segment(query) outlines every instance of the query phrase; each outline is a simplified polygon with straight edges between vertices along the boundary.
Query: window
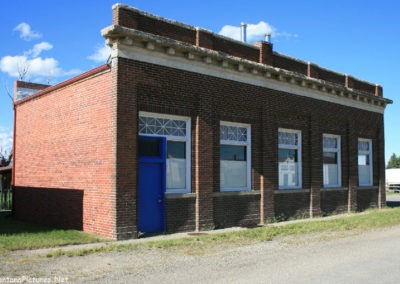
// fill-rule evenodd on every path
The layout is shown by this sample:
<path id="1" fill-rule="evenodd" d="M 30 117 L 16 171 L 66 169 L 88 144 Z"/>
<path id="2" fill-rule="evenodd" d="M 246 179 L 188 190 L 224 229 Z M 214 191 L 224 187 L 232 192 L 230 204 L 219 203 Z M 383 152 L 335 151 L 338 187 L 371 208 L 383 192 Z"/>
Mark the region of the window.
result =
<path id="1" fill-rule="evenodd" d="M 368 139 L 359 138 L 358 141 L 358 168 L 359 182 L 359 186 L 370 186 L 373 184 L 372 175 L 372 140 Z"/>
<path id="2" fill-rule="evenodd" d="M 145 136 L 159 136 L 166 137 L 167 141 L 166 157 L 166 193 L 181 193 L 190 192 L 190 156 L 191 151 L 190 147 L 190 118 L 166 115 L 142 112 L 139 112 L 139 134 Z"/>
<path id="3" fill-rule="evenodd" d="M 325 134 L 323 136 L 323 181 L 324 187 L 341 187 L 341 163 L 340 140 L 340 136 Z"/>
<path id="4" fill-rule="evenodd" d="M 247 190 L 251 190 L 251 138 L 250 125 L 244 124 L 225 122 L 221 122 L 220 127 L 220 181 L 221 191 Z"/>
<path id="5" fill-rule="evenodd" d="M 282 189 L 301 188 L 302 184 L 301 183 L 301 131 L 295 130 L 283 129 L 279 129 L 278 136 L 278 148 L 279 146 L 278 155 L 279 179 L 279 188 Z"/>

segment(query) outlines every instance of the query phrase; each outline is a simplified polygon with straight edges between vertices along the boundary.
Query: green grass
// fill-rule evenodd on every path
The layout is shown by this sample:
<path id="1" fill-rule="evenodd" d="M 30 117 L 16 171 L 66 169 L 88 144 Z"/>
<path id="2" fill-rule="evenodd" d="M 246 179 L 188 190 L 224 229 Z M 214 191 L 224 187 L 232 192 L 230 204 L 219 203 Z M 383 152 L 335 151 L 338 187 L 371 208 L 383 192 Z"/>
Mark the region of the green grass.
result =
<path id="1" fill-rule="evenodd" d="M 105 239 L 92 235 L 75 230 L 69 230 L 55 229 L 50 227 L 17 221 L 9 216 L 4 216 L 8 213 L 2 212 L 0 214 L 0 252 L 16 250 L 30 249 L 45 248 L 76 244 L 99 242 L 100 241 Z"/>
<path id="2" fill-rule="evenodd" d="M 143 243 L 108 244 L 103 246 L 89 249 L 71 250 L 58 250 L 47 254 L 47 257 L 66 256 L 79 256 L 96 253 L 115 251 L 128 251 L 142 249 L 159 249 L 180 251 L 185 254 L 201 254 L 207 252 L 213 251 L 216 247 L 223 248 L 246 245 L 258 242 L 270 241 L 279 237 L 283 237 L 301 235 L 315 233 L 330 233 L 334 232 L 339 233 L 343 232 L 358 233 L 378 228 L 392 226 L 400 224 L 400 208 L 395 209 L 373 210 L 369 211 L 364 214 L 356 214 L 350 217 L 344 217 L 331 220 L 326 220 L 288 224 L 281 226 L 268 226 L 252 229 L 191 237 L 187 237 L 173 240 L 169 240 L 151 241 Z"/>
<path id="3" fill-rule="evenodd" d="M 237 231 L 180 238 L 181 239 L 150 241 L 141 243 L 135 242 L 121 244 L 117 243 L 110 243 L 93 248 L 65 250 L 61 249 L 47 253 L 47 257 L 66 256 L 76 256 L 113 251 L 127 251 L 149 249 L 173 250 L 188 254 L 201 254 L 219 249 L 251 244 L 257 242 L 271 241 L 277 238 L 317 233 L 338 233 L 343 232 L 358 233 L 378 228 L 400 225 L 400 208 L 389 208 L 381 210 L 371 210 L 361 214 L 355 214 L 349 217 L 345 216 L 333 219 L 322 219 L 317 221 L 286 224 L 279 226 L 274 225 Z M 15 250 L 57 247 L 66 245 L 98 242 L 105 240 L 100 237 L 73 230 L 63 230 L 17 221 L 0 213 L 0 254 Z"/>

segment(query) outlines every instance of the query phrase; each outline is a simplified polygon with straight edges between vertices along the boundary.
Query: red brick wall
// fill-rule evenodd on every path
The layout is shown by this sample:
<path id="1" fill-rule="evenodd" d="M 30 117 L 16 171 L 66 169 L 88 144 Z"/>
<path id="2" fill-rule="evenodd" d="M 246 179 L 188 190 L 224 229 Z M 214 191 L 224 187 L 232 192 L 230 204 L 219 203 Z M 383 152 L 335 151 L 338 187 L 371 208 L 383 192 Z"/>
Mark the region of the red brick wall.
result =
<path id="1" fill-rule="evenodd" d="M 335 213 L 347 212 L 348 208 L 348 191 L 346 190 L 330 190 L 326 191 L 321 191 L 321 214 L 323 215 L 327 215 Z"/>
<path id="2" fill-rule="evenodd" d="M 196 36 L 196 30 L 192 28 L 176 25 L 167 21 L 159 21 L 157 18 L 146 16 L 138 11 L 130 9 L 113 9 L 113 24 L 140 30 L 149 33 L 163 36 L 188 43 L 195 44 Z"/>
<path id="3" fill-rule="evenodd" d="M 200 227 L 220 226 L 222 223 L 239 225 L 243 220 L 255 222 L 259 222 L 260 206 L 263 206 L 265 220 L 276 217 L 309 216 L 311 191 L 287 193 L 276 193 L 278 189 L 277 158 L 277 131 L 279 127 L 302 130 L 302 173 L 303 188 L 307 190 L 313 189 L 313 212 L 318 216 L 323 211 L 341 210 L 347 205 L 348 199 L 344 201 L 338 197 L 325 198 L 331 194 L 322 191 L 322 159 L 317 155 L 322 155 L 322 133 L 341 135 L 342 186 L 346 188 L 350 185 L 357 191 L 358 174 L 357 159 L 357 137 L 373 139 L 374 157 L 374 186 L 379 186 L 380 168 L 385 167 L 377 154 L 383 147 L 383 140 L 378 140 L 379 131 L 383 126 L 383 116 L 379 114 L 263 88 L 193 73 L 119 58 L 119 66 L 128 77 L 123 78 L 128 86 L 125 94 L 119 94 L 128 98 L 137 97 L 137 110 L 125 106 L 120 118 L 129 119 L 132 124 L 138 111 L 187 116 L 192 118 L 192 193 L 197 189 L 195 167 L 196 149 L 194 145 L 197 119 L 199 115 L 199 142 L 200 148 L 199 163 L 200 223 Z M 210 193 L 219 191 L 219 124 L 220 120 L 252 124 L 252 182 L 253 190 L 264 191 L 264 202 L 239 195 L 233 198 L 224 196 L 212 197 Z M 167 201 L 167 230 L 171 232 L 171 227 L 179 230 L 191 228 L 195 220 L 194 203 L 176 198 Z M 136 134 L 129 130 L 129 134 L 119 138 L 126 140 L 126 146 L 136 140 Z M 230 208 L 236 212 L 223 216 L 221 208 Z M 124 155 L 132 158 L 134 153 L 132 152 Z M 357 194 L 353 202 L 357 205 Z M 261 178 L 265 180 L 261 187 Z"/>
<path id="4" fill-rule="evenodd" d="M 182 198 L 173 198 L 173 196 L 166 197 L 166 212 L 165 217 L 166 225 L 166 229 L 169 233 L 193 231 L 195 230 L 195 209 L 194 211 L 195 203 L 195 196 L 193 196 Z"/>
<path id="5" fill-rule="evenodd" d="M 129 9 L 119 6 L 115 6 L 113 10 L 113 24 L 135 29 L 152 34 L 158 35 L 187 43 L 218 51 L 234 56 L 288 70 L 315 78 L 332 82 L 340 85 L 347 86 L 345 75 L 311 64 L 310 66 L 306 63 L 284 55 L 272 52 L 272 45 L 270 46 L 271 50 L 266 52 L 264 48 L 260 48 L 261 42 L 253 44 L 254 46 L 244 44 L 235 40 L 227 39 L 205 31 L 197 31 L 191 26 L 153 16 L 135 9 Z M 372 95 L 381 96 L 381 89 L 375 90 L 376 86 L 370 83 L 351 78 L 350 87 Z"/>
<path id="6" fill-rule="evenodd" d="M 115 158 L 113 149 L 115 141 L 114 131 L 115 127 L 114 118 L 114 103 L 110 95 L 111 83 L 110 71 L 92 78 L 81 80 L 67 87 L 56 90 L 16 106 L 17 121 L 16 121 L 15 154 L 14 158 L 16 195 L 15 210 L 17 218 L 33 220 L 42 223 L 57 224 L 62 227 L 79 227 L 88 232 L 98 233 L 110 237 L 115 236 L 115 215 L 113 195 L 115 175 Z"/>
<path id="7" fill-rule="evenodd" d="M 236 226 L 253 227 L 259 224 L 260 216 L 260 194 L 242 195 L 236 195 L 222 194 L 224 195 L 215 196 L 213 205 L 214 211 L 214 223 L 216 228 L 223 228 Z"/>
<path id="8" fill-rule="evenodd" d="M 276 67 L 288 70 L 299 73 L 305 75 L 307 75 L 308 66 L 307 63 L 300 61 L 296 61 L 292 58 L 291 58 L 277 53 L 273 53 L 273 66 Z"/>

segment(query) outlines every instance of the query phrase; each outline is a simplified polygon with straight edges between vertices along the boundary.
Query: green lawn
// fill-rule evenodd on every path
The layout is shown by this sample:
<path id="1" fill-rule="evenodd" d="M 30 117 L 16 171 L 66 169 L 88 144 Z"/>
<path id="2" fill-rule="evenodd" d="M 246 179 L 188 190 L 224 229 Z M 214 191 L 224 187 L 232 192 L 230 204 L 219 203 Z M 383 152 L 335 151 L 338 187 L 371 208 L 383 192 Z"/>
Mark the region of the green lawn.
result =
<path id="1" fill-rule="evenodd" d="M 8 212 L 0 212 L 0 252 L 5 251 L 25 249 L 30 249 L 54 247 L 75 244 L 98 242 L 105 239 L 92 235 L 75 230 L 69 230 L 55 229 L 50 227 L 17 221 L 12 218 Z"/>
<path id="2" fill-rule="evenodd" d="M 214 246 L 240 246 L 257 242 L 270 241 L 276 238 L 281 237 L 301 235 L 313 233 L 336 233 L 340 236 L 342 232 L 358 233 L 379 228 L 400 225 L 400 208 L 388 208 L 380 210 L 370 210 L 366 212 L 349 216 L 340 216 L 334 219 L 321 219 L 316 221 L 291 223 L 280 226 L 273 226 L 269 225 L 262 227 L 237 231 L 203 235 L 169 240 L 152 241 L 141 243 L 134 242 L 121 244 L 119 243 L 112 243 L 97 248 L 63 251 L 65 250 L 58 250 L 47 255 L 49 257 L 64 255 L 72 256 L 89 254 L 98 252 L 143 249 L 167 249 L 180 250 L 186 253 L 202 253 L 208 251 L 212 251 Z M 78 244 L 105 241 L 100 237 L 73 230 L 63 230 L 16 221 L 9 217 L 0 216 L 0 251 L 6 252 L 11 250 L 56 247 L 71 244 Z"/>
<path id="3" fill-rule="evenodd" d="M 366 231 L 379 228 L 400 225 L 400 208 L 393 209 L 389 208 L 381 210 L 373 210 L 360 214 L 355 214 L 351 216 L 344 216 L 334 219 L 322 219 L 318 221 L 293 223 L 280 226 L 267 226 L 251 229 L 190 237 L 186 237 L 178 239 L 154 241 L 139 243 L 134 242 L 121 244 L 116 243 L 94 248 L 64 251 L 65 250 L 58 250 L 47 254 L 48 257 L 65 256 L 78 256 L 95 253 L 111 251 L 128 251 L 142 249 L 165 249 L 179 251 L 185 254 L 202 254 L 208 252 L 213 251 L 216 246 L 225 248 L 242 246 L 258 242 L 270 241 L 280 237 L 294 236 L 315 233 L 321 233 L 322 239 L 325 232 L 327 237 L 336 237 L 345 236 L 349 234 L 357 234 Z"/>

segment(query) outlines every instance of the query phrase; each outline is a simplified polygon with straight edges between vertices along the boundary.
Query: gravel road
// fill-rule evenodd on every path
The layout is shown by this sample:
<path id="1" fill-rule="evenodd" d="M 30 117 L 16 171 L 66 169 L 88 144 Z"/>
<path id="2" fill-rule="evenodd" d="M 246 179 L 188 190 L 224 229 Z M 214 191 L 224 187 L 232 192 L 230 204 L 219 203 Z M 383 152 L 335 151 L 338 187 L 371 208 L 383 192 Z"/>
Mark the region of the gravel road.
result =
<path id="1" fill-rule="evenodd" d="M 47 258 L 37 252 L 17 252 L 10 256 L 0 260 L 0 284 L 3 277 L 27 277 L 25 281 L 43 279 L 52 283 L 91 283 L 400 283 L 400 225 L 357 235 L 314 234 L 297 237 L 290 237 L 272 241 L 227 249 L 217 248 L 194 255 L 181 250 L 142 249 L 129 252 L 110 252 L 77 257 L 65 257 Z"/>

